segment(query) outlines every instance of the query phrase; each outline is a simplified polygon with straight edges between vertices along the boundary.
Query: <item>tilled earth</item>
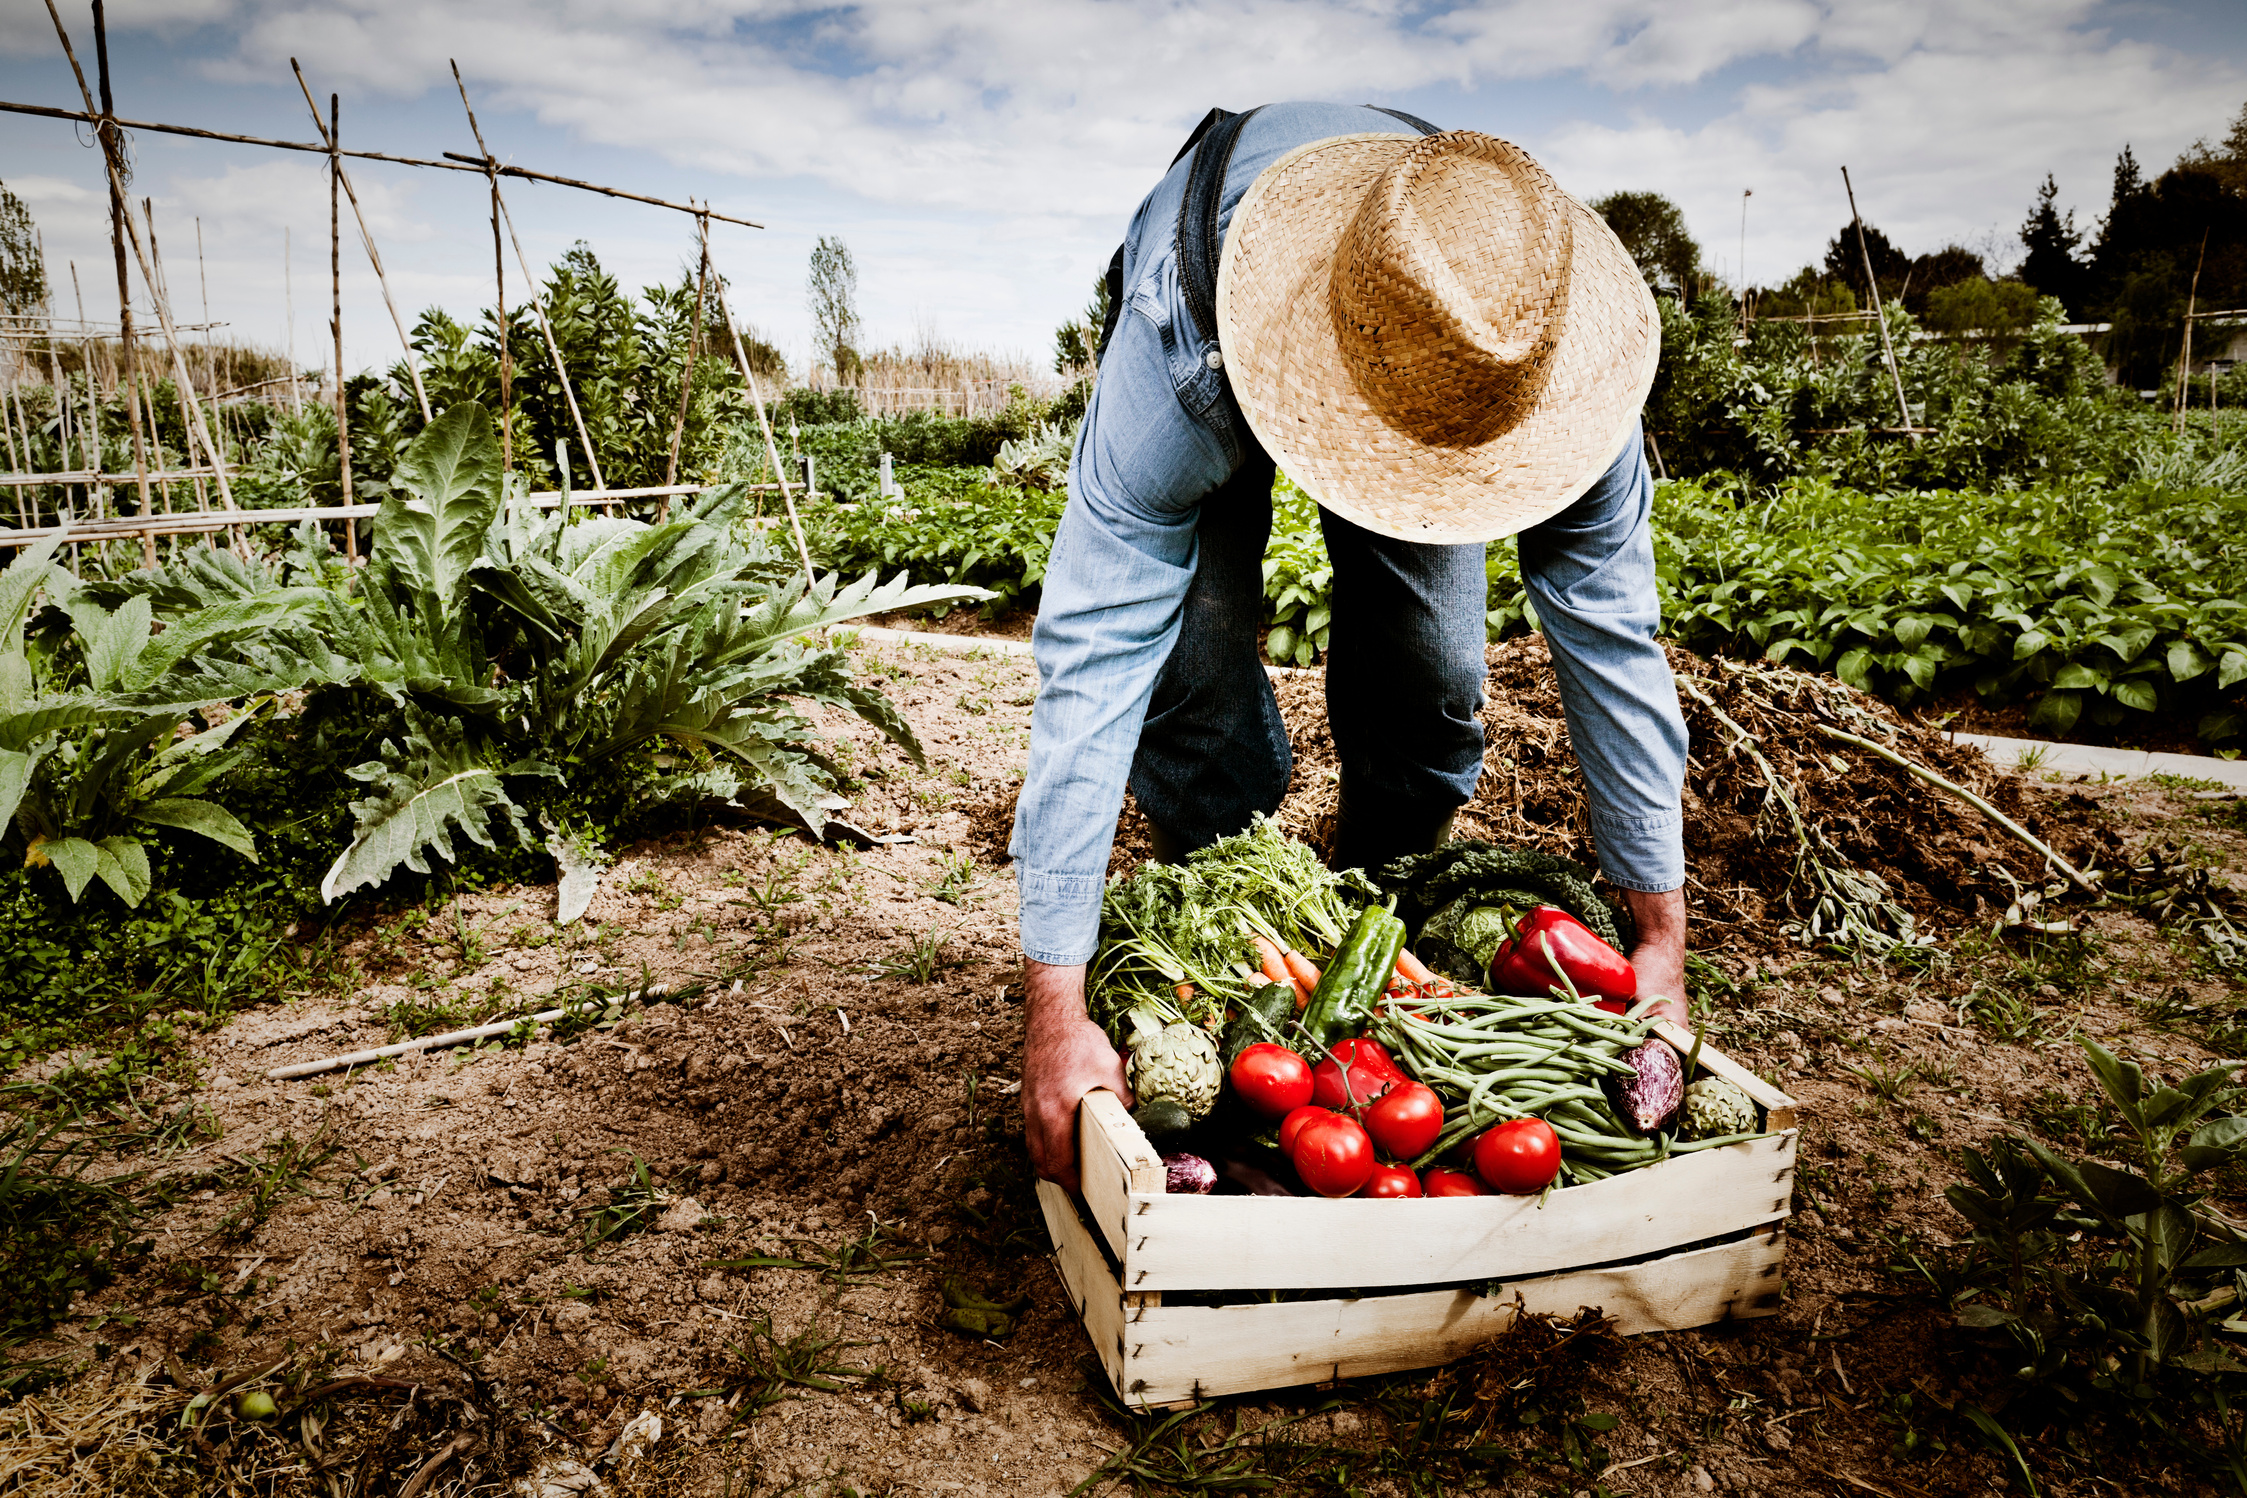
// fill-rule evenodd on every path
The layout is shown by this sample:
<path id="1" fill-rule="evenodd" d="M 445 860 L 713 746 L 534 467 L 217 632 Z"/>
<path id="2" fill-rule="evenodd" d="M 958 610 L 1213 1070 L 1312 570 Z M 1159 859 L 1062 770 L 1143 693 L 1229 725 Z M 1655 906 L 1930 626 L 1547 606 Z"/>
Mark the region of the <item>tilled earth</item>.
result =
<path id="1" fill-rule="evenodd" d="M 87 1367 L 0 1436 L 0 1492 L 492 1492 L 536 1469 L 526 1493 L 562 1494 L 597 1457 L 612 1491 L 683 1493 L 1063 1493 L 1118 1466 L 1145 1433 L 1087 1378 L 1087 1345 L 1051 1270 L 1019 1141 L 1019 970 L 1003 832 L 1025 755 L 1035 672 L 1029 660 L 865 646 L 861 656 L 924 736 L 929 764 L 918 770 L 851 722 L 830 723 L 857 778 L 849 821 L 887 841 L 856 851 L 752 826 L 708 825 L 628 850 L 579 925 L 555 927 L 552 886 L 488 889 L 433 908 L 365 915 L 324 959 L 331 982 L 288 1006 L 249 1013 L 198 1043 L 199 1083 L 163 1105 L 206 1110 L 182 1146 L 120 1163 L 170 1181 L 174 1198 L 110 1289 L 79 1304 L 46 1351 Z M 2070 1036 L 2080 1030 L 2171 1076 L 2212 1062 L 2205 1021 L 2236 1006 L 2237 986 L 2182 944 L 2120 910 L 2090 912 L 2079 936 L 2025 942 L 1989 932 L 2033 858 L 1958 803 L 1861 760 L 1776 742 L 1798 789 L 1940 941 L 1909 964 L 1819 958 L 1779 937 L 1787 861 L 1707 724 L 1697 718 L 1691 812 L 1702 1005 L 1723 1045 L 1804 1102 L 1786 1297 L 1777 1317 L 1604 1346 L 1569 1394 L 1589 1423 L 1533 1422 L 1513 1394 L 1500 1440 L 1519 1461 L 1489 1492 L 1964 1494 L 2004 1484 L 2008 1467 L 1949 1416 L 1962 1401 L 2003 1414 L 2008 1384 L 1891 1265 L 1966 1230 L 1941 1197 L 1960 1147 L 2052 1121 L 2093 1091 Z M 1252 1466 L 1302 1492 L 1430 1492 L 1398 1458 L 1408 1430 L 1457 1378 L 1422 1375 L 1228 1400 L 1168 1434 L 1203 1452 L 1243 1428 L 1292 1421 Z M 2001 776 L 1922 733 L 1913 751 L 1992 796 L 2075 859 L 2120 867 L 2147 845 L 2176 844 L 2236 876 L 2247 860 L 2240 806 L 2161 786 L 2040 786 Z M 1491 772 L 1462 829 L 1582 855 L 1580 801 L 1541 645 L 1494 647 Z M 129 1398 L 177 1411 L 187 1391 L 270 1366 L 284 1396 L 337 1380 L 340 1413 L 310 1449 L 222 1419 L 190 1445 L 127 1441 Z M 592 995 L 585 1019 L 460 1049 L 280 1082 L 268 1071 L 547 1002 Z M 1332 798 L 1317 677 L 1281 683 L 1299 762 L 1284 821 L 1317 839 Z M 943 1325 L 948 1298 L 1027 1299 L 1011 1337 L 973 1337 Z M 2106 1473 L 2134 1491 L 2190 1491 L 2156 1454 L 2110 1454 Z M 109 1437 L 47 1438 L 48 1468 L 10 1478 L 8 1465 L 74 1417 Z M 2044 1492 L 2093 1492 L 2082 1466 L 2040 1466 Z M 1128 813 L 1119 865 L 1144 843 Z"/>

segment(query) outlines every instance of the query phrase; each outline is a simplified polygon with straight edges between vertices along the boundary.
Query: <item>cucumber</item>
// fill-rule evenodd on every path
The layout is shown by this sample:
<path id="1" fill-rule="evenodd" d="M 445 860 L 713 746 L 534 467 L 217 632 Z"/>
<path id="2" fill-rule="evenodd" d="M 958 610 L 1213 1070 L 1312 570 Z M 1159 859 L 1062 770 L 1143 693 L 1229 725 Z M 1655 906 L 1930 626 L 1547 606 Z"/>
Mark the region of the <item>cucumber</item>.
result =
<path id="1" fill-rule="evenodd" d="M 1258 990 L 1242 1006 L 1227 1034 L 1221 1053 L 1222 1062 L 1228 1071 L 1243 1051 L 1253 1044 L 1268 1042 L 1286 1045 L 1284 1026 L 1293 1016 L 1295 995 L 1292 986 L 1272 983 Z"/>
<path id="2" fill-rule="evenodd" d="M 1154 1140 L 1186 1132 L 1193 1124 L 1193 1117 L 1182 1104 L 1173 1099 L 1162 1097 L 1141 1098 L 1132 1114 L 1134 1120 L 1149 1139 Z"/>

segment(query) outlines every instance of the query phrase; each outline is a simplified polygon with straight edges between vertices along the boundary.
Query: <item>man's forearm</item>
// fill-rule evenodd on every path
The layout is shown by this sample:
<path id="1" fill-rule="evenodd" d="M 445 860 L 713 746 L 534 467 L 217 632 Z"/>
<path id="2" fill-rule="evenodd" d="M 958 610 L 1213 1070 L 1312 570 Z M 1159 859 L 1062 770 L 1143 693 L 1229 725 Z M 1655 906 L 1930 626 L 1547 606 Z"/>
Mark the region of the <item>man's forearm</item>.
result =
<path id="1" fill-rule="evenodd" d="M 1075 1129 L 1076 1110 L 1085 1093 L 1103 1088 L 1116 1092 L 1128 1104 L 1132 1099 L 1119 1055 L 1085 1009 L 1085 964 L 1061 965 L 1025 960 L 1025 1022 L 1022 1092 L 1027 1147 L 1039 1174 L 1073 1190 L 1078 1186 Z"/>

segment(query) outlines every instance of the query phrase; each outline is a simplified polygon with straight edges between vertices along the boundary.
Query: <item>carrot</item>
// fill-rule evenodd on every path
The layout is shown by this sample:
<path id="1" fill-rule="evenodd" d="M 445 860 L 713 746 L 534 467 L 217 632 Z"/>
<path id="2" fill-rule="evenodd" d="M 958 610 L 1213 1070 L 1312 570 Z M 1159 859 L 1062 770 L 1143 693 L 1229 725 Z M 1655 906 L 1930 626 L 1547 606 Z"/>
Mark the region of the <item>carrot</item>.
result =
<path id="1" fill-rule="evenodd" d="M 1408 947 L 1400 950 L 1396 966 L 1398 972 L 1411 982 L 1422 986 L 1435 982 L 1438 976 L 1411 952 Z"/>
<path id="2" fill-rule="evenodd" d="M 1180 983 L 1175 985 L 1174 992 L 1181 1004 L 1190 1003 L 1195 993 L 1194 987 L 1189 983 Z"/>
<path id="3" fill-rule="evenodd" d="M 1278 945 L 1265 936 L 1252 932 L 1251 938 L 1259 954 L 1261 974 L 1271 983 L 1292 986 L 1294 980 L 1289 972 L 1282 953 Z"/>
<path id="4" fill-rule="evenodd" d="M 1282 952 L 1282 958 L 1297 990 L 1297 1007 L 1302 1008 L 1307 1006 L 1311 995 L 1321 980 L 1320 970 L 1299 953 L 1292 950 Z"/>

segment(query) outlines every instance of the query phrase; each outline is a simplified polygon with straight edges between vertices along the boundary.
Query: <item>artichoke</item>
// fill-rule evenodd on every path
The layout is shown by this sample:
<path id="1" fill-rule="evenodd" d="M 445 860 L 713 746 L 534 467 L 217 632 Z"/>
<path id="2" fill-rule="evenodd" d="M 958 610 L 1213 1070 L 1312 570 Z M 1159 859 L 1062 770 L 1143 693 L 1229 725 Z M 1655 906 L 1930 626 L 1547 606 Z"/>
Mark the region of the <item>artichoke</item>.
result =
<path id="1" fill-rule="evenodd" d="M 1174 1100 L 1196 1119 L 1206 1116 L 1217 1102 L 1224 1075 L 1217 1047 L 1208 1033 L 1190 1023 L 1176 1022 L 1140 1039 L 1131 1050 L 1127 1069 L 1129 1084 L 1140 1099 L 1163 1098 Z"/>
<path id="2" fill-rule="evenodd" d="M 1686 1087 L 1680 1129 L 1688 1139 L 1699 1139 L 1756 1132 L 1757 1124 L 1756 1107 L 1752 1100 L 1734 1084 L 1717 1078 L 1705 1077 Z"/>

